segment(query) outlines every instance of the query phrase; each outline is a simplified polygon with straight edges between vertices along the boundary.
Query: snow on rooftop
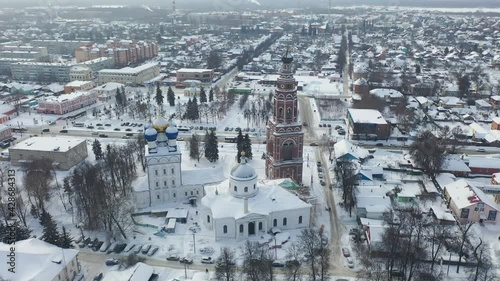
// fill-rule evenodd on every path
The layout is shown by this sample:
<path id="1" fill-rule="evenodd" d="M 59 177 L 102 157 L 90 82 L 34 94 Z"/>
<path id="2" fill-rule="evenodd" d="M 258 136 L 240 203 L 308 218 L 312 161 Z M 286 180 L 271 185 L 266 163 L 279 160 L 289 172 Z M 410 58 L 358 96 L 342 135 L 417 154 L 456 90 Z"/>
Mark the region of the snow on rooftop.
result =
<path id="1" fill-rule="evenodd" d="M 346 140 L 342 140 L 334 144 L 335 155 L 337 159 L 338 159 L 348 154 L 350 154 L 351 155 L 357 159 L 362 159 L 367 157 L 369 153 L 366 149 L 359 147 Z"/>
<path id="2" fill-rule="evenodd" d="M 12 149 L 30 150 L 39 151 L 52 151 L 65 152 L 74 147 L 85 141 L 86 140 L 82 139 L 71 137 L 33 137 L 22 141 L 15 145 Z"/>
<path id="3" fill-rule="evenodd" d="M 398 91 L 393 89 L 380 88 L 376 89 L 370 90 L 370 94 L 372 94 L 380 98 L 384 98 L 388 97 L 393 98 L 402 98 L 403 96 L 403 94 L 402 93 Z"/>
<path id="4" fill-rule="evenodd" d="M 203 69 L 187 68 L 182 68 L 177 70 L 177 73 L 184 72 L 200 73 L 210 71 L 212 71 L 212 69 Z"/>
<path id="5" fill-rule="evenodd" d="M 43 101 L 49 103 L 58 103 L 70 101 L 74 100 L 86 95 L 90 95 L 91 93 L 87 91 L 77 91 L 68 94 L 64 94 L 57 96 L 51 96 L 42 98 L 41 101 Z"/>
<path id="6" fill-rule="evenodd" d="M 142 65 L 141 65 L 134 68 L 128 67 L 123 68 L 119 69 L 103 69 L 97 72 L 100 74 L 128 74 L 135 75 L 143 71 L 159 65 L 158 63 L 147 63 Z"/>
<path id="7" fill-rule="evenodd" d="M 464 172 L 468 173 L 472 171 L 470 169 L 460 157 L 456 155 L 446 155 L 441 169 L 444 171 L 453 172 Z"/>
<path id="8" fill-rule="evenodd" d="M 256 184 L 259 191 L 255 196 L 248 199 L 248 205 L 249 213 L 268 215 L 273 212 L 308 208 L 312 208 L 310 204 L 306 203 L 293 194 L 289 192 L 280 186 L 274 181 L 272 182 L 260 181 Z M 205 186 L 205 195 L 202 199 L 202 204 L 211 209 L 213 218 L 224 218 L 231 217 L 237 219 L 241 218 L 245 216 L 244 209 L 244 199 L 237 198 L 231 195 L 229 191 L 229 179 L 217 185 Z"/>
<path id="9" fill-rule="evenodd" d="M 498 206 L 481 190 L 471 183 L 464 179 L 458 180 L 445 186 L 445 190 L 459 210 L 473 205 L 477 203 L 483 202 L 493 208 L 498 209 Z"/>
<path id="10" fill-rule="evenodd" d="M 386 120 L 383 117 L 379 111 L 371 109 L 348 109 L 348 116 L 349 114 L 351 120 L 355 123 L 380 124 L 387 124 Z"/>
<path id="11" fill-rule="evenodd" d="M 57 276 L 63 269 L 65 265 L 65 261 L 70 263 L 77 255 L 79 251 L 72 249 L 62 249 L 35 238 L 15 242 L 15 249 L 16 261 L 17 265 L 15 275 L 8 271 L 9 267 L 8 265 L 10 249 L 13 245 L 0 243 L 0 262 L 2 265 L 0 268 L 0 276 L 11 281 L 38 281 L 55 280 Z M 60 263 L 52 262 L 57 260 L 62 262 Z"/>
<path id="12" fill-rule="evenodd" d="M 93 82 L 89 81 L 82 81 L 77 80 L 70 82 L 65 86 L 69 87 L 79 87 L 87 84 L 91 84 Z"/>

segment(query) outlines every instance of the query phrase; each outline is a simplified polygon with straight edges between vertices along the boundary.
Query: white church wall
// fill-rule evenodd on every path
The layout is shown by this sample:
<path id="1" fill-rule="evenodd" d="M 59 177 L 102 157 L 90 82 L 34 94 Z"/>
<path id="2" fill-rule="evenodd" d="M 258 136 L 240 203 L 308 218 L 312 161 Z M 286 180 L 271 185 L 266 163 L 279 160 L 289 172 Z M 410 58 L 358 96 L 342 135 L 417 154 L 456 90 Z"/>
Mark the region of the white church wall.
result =
<path id="1" fill-rule="evenodd" d="M 232 239 L 236 238 L 236 224 L 234 218 L 220 218 L 215 220 L 213 225 L 215 234 L 216 240 L 223 239 Z M 227 228 L 227 232 L 225 234 L 224 230 L 224 226 L 228 227 Z"/>
<path id="2" fill-rule="evenodd" d="M 137 208 L 142 208 L 149 207 L 150 199 L 149 191 L 138 191 L 134 192 L 134 195 Z"/>
<path id="3" fill-rule="evenodd" d="M 269 229 L 273 227 L 277 227 L 283 230 L 288 230 L 302 228 L 309 226 L 310 216 L 310 207 L 306 207 L 308 208 L 304 208 L 289 210 L 273 212 L 269 218 L 268 225 Z M 302 223 L 299 223 L 299 217 L 303 217 L 301 218 Z M 286 217 L 286 225 L 284 225 L 284 220 Z M 274 220 L 276 220 L 276 225 L 274 224 Z"/>

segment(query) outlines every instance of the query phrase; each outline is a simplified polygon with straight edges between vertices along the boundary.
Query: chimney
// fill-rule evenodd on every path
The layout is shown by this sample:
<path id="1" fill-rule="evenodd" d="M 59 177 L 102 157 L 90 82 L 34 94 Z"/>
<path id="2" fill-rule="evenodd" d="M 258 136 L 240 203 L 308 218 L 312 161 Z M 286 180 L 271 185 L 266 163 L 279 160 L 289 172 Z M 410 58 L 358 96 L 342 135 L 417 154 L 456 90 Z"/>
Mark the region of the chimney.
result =
<path id="1" fill-rule="evenodd" d="M 249 212 L 248 207 L 248 198 L 245 198 L 244 201 L 244 213 L 247 214 Z"/>

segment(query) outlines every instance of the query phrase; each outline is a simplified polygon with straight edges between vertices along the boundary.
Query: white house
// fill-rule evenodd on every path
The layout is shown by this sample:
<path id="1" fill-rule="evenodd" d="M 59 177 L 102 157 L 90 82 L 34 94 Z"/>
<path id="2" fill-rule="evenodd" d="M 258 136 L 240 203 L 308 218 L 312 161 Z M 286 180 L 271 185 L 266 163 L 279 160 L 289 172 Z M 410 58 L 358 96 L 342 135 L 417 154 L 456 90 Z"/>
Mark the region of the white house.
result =
<path id="1" fill-rule="evenodd" d="M 259 181 L 255 170 L 246 163 L 246 158 L 232 169 L 229 179 L 217 185 L 205 186 L 205 195 L 201 201 L 203 208 L 202 214 L 205 225 L 213 231 L 216 239 L 243 239 L 265 233 L 272 228 L 277 228 L 284 230 L 310 227 L 311 206 L 278 184 L 286 180 Z"/>

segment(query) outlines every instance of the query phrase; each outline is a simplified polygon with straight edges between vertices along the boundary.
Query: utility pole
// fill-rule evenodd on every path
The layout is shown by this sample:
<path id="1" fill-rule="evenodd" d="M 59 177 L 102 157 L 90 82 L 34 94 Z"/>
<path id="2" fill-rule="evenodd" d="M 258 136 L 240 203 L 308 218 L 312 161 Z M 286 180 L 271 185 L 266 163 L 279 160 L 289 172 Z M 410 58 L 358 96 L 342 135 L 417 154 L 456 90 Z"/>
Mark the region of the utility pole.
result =
<path id="1" fill-rule="evenodd" d="M 193 237 L 193 241 L 194 249 L 194 254 L 196 254 L 196 249 L 195 236 L 195 232 L 192 233 Z"/>

